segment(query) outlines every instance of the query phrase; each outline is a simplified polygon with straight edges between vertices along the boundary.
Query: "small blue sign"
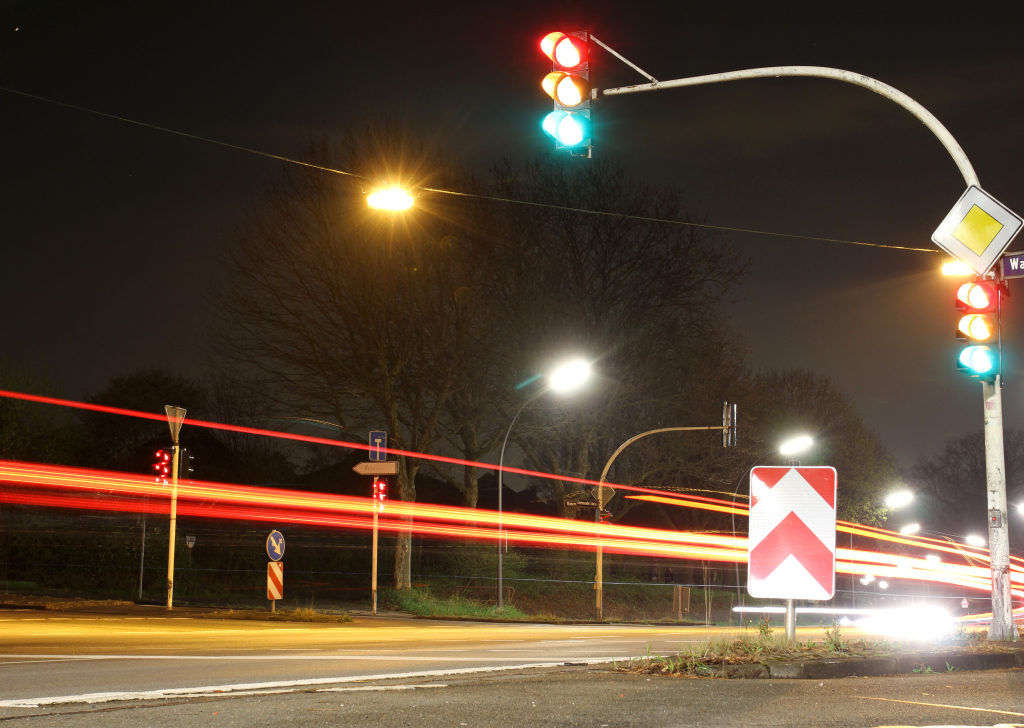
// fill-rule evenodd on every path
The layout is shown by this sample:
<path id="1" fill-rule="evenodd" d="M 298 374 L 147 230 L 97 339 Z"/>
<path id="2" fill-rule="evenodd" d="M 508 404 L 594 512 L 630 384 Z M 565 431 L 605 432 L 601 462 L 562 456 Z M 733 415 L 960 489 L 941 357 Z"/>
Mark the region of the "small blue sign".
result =
<path id="1" fill-rule="evenodd" d="M 273 561 L 280 561 L 284 554 L 285 548 L 285 540 L 283 534 L 276 530 L 271 532 L 267 539 L 266 547 L 269 558 Z"/>
<path id="2" fill-rule="evenodd" d="M 371 431 L 369 434 L 369 459 L 372 461 L 382 461 L 386 460 L 387 435 L 385 431 Z"/>
<path id="3" fill-rule="evenodd" d="M 1007 253 L 1002 257 L 1003 275 L 1004 279 L 1024 278 L 1024 253 Z"/>

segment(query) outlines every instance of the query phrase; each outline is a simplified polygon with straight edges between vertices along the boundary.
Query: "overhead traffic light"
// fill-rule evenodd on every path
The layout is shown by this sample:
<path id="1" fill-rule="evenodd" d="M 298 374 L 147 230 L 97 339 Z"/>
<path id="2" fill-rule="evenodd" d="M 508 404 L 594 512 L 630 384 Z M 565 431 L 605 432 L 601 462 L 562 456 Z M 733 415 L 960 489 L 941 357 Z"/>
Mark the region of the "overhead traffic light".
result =
<path id="1" fill-rule="evenodd" d="M 194 457 L 190 451 L 185 448 L 181 448 L 179 454 L 179 480 L 190 479 L 194 470 L 193 465 Z"/>
<path id="2" fill-rule="evenodd" d="M 589 34 L 585 30 L 567 33 L 559 32 L 548 33 L 541 41 L 541 50 L 552 60 L 552 71 L 543 78 L 541 86 L 554 101 L 554 110 L 543 119 L 542 128 L 556 140 L 556 149 L 567 149 L 572 155 L 591 157 L 592 131 L 590 106 L 591 94 L 589 67 Z"/>
<path id="3" fill-rule="evenodd" d="M 1001 295 L 1009 295 L 1005 284 L 993 279 L 980 278 L 959 286 L 956 295 L 955 306 L 961 314 L 955 334 L 958 341 L 970 344 L 960 352 L 957 362 L 958 370 L 986 382 L 993 382 L 1000 371 L 1000 335 L 999 328 Z"/>

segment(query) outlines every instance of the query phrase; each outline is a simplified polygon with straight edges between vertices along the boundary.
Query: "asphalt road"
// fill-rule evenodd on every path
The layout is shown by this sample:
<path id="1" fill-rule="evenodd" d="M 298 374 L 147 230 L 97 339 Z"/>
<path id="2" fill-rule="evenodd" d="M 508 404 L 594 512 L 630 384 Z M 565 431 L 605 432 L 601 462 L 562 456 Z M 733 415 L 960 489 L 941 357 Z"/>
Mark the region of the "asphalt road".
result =
<path id="1" fill-rule="evenodd" d="M 0 610 L 0 701 L 109 692 L 131 692 L 445 670 L 618 659 L 644 654 L 649 644 L 653 652 L 667 652 L 705 639 L 704 627 L 504 624 L 418 620 L 398 617 L 356 618 L 354 622 L 337 624 L 265 622 L 199 618 L 186 612 L 169 613 L 157 608 L 125 614 L 99 613 L 60 614 L 55 612 Z"/>
<path id="2" fill-rule="evenodd" d="M 638 676 L 613 672 L 604 659 L 668 652 L 705 639 L 704 627 L 593 625 L 568 626 L 426 621 L 394 617 L 364 618 L 341 624 L 258 622 L 205 618 L 155 609 L 71 614 L 24 610 L 0 611 L 0 720 L 35 725 L 202 725 L 513 726 L 778 726 L 986 725 L 1024 723 L 1024 670 L 824 681 L 716 680 Z M 819 628 L 806 628 L 801 637 L 822 636 Z"/>
<path id="3" fill-rule="evenodd" d="M 399 681 L 377 681 L 284 693 L 265 692 L 241 697 L 205 696 L 169 700 L 19 709 L 0 708 L 0 719 L 28 726 L 254 726 L 337 726 L 481 728 L 520 726 L 590 726 L 597 728 L 708 726 L 930 726 L 1020 724 L 1024 719 L 1024 675 L 1018 671 L 816 681 L 722 680 L 663 678 L 617 674 L 605 669 L 563 667 L 559 670 L 535 670 Z"/>

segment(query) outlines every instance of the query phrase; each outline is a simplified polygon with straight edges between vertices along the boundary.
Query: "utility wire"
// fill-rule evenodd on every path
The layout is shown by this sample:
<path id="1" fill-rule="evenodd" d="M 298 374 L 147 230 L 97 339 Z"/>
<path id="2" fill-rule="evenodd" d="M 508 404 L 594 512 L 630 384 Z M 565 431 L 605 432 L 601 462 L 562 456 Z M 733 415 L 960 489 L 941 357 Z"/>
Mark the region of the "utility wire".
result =
<path id="1" fill-rule="evenodd" d="M 823 237 L 698 223 L 563 206 L 551 204 L 424 187 L 411 187 L 416 190 L 511 204 L 516 204 L 585 214 L 600 215 L 641 221 L 778 237 L 919 252 L 935 253 L 942 252 L 932 248 L 922 248 L 828 238 Z M 68 108 L 135 125 L 221 146 L 292 164 L 380 184 L 379 180 L 359 174 L 315 164 L 161 126 L 119 116 L 1 86 L 0 91 Z"/>

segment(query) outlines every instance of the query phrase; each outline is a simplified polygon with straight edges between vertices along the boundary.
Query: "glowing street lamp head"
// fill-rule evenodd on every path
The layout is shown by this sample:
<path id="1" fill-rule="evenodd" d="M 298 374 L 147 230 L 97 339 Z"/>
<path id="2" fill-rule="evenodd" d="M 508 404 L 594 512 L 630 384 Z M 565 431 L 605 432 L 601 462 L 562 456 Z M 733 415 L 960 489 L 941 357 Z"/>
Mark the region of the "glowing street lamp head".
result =
<path id="1" fill-rule="evenodd" d="M 887 582 L 883 580 L 878 582 L 878 587 L 883 590 L 888 588 L 888 584 Z"/>
<path id="2" fill-rule="evenodd" d="M 911 502 L 913 498 L 913 494 L 908 491 L 900 491 L 889 496 L 886 500 L 886 505 L 892 508 L 896 508 L 906 505 Z"/>
<path id="3" fill-rule="evenodd" d="M 913 524 L 909 524 L 900 529 L 900 533 L 903 535 L 908 535 L 916 533 L 921 530 L 920 524 L 914 523 Z"/>
<path id="4" fill-rule="evenodd" d="M 390 188 L 373 192 L 367 197 L 367 201 L 370 207 L 374 209 L 390 211 L 401 211 L 408 210 L 413 204 L 414 200 L 406 191 L 399 188 Z"/>
<path id="5" fill-rule="evenodd" d="M 940 563 L 941 559 L 938 555 L 934 554 L 927 554 L 925 557 L 926 562 L 931 563 Z"/>
<path id="6" fill-rule="evenodd" d="M 813 439 L 808 436 L 802 436 L 785 442 L 777 451 L 781 454 L 793 454 L 808 449 L 813 443 Z"/>
<path id="7" fill-rule="evenodd" d="M 965 538 L 965 542 L 969 545 L 979 547 L 985 546 L 985 540 L 978 536 L 974 535 L 970 535 Z"/>
<path id="8" fill-rule="evenodd" d="M 962 276 L 973 275 L 974 272 L 967 264 L 955 259 L 946 259 L 942 265 L 942 274 L 946 276 Z"/>
<path id="9" fill-rule="evenodd" d="M 590 366 L 586 361 L 578 360 L 564 365 L 555 371 L 550 377 L 550 384 L 551 388 L 558 391 L 562 391 L 574 388 L 587 379 L 590 373 Z"/>

